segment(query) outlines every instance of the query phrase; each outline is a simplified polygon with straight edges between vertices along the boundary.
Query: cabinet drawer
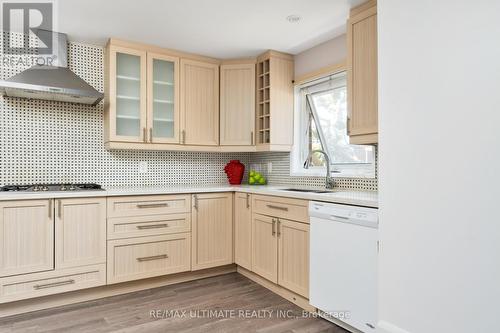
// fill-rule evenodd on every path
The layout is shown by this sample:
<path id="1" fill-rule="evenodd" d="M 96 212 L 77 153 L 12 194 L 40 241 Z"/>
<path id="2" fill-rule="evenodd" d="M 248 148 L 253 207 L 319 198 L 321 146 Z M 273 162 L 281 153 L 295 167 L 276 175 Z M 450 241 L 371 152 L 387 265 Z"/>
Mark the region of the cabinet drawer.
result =
<path id="1" fill-rule="evenodd" d="M 191 218 L 190 214 L 182 214 L 157 215 L 145 216 L 130 217 L 116 218 L 112 218 L 108 219 L 108 239 L 112 239 L 127 238 L 145 236 L 154 236 L 159 235 L 185 232 L 189 232 L 191 228 Z"/>
<path id="2" fill-rule="evenodd" d="M 107 270 L 108 284 L 134 280 L 175 273 L 187 271 L 191 269 L 190 253 L 191 245 L 191 237 L 190 233 L 181 233 L 181 234 L 114 240 L 108 241 L 108 253 Z"/>
<path id="3" fill-rule="evenodd" d="M 186 213 L 190 212 L 191 206 L 191 199 L 190 195 L 156 195 L 154 196 L 138 196 L 116 197 L 108 198 L 108 209 L 107 214 L 108 218 L 113 217 L 121 217 L 140 216 L 166 214 L 179 213 Z"/>
<path id="4" fill-rule="evenodd" d="M 297 221 L 309 223 L 308 206 L 308 200 L 293 199 L 280 197 L 256 195 L 252 195 L 253 203 L 252 208 L 254 213 Z"/>
<path id="5" fill-rule="evenodd" d="M 59 270 L 50 272 L 36 273 L 0 279 L 0 303 L 4 303 L 21 300 L 29 298 L 38 297 L 60 293 L 99 286 L 106 284 L 106 264 L 95 265 Z"/>

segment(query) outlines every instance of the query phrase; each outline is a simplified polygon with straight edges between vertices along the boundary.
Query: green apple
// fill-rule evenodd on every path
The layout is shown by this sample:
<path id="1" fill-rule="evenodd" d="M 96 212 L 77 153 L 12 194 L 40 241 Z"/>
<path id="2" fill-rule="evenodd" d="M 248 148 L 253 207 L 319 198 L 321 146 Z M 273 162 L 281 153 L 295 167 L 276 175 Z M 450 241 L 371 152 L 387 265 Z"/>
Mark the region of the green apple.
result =
<path id="1" fill-rule="evenodd" d="M 252 170 L 249 172 L 249 176 L 252 177 L 256 176 L 255 175 L 255 171 L 253 170 Z"/>
<path id="2" fill-rule="evenodd" d="M 258 181 L 260 185 L 262 185 L 266 184 L 266 179 L 262 177 L 262 179 L 261 177 Z"/>
<path id="3" fill-rule="evenodd" d="M 251 185 L 255 184 L 256 181 L 254 177 L 249 177 L 249 184 Z"/>

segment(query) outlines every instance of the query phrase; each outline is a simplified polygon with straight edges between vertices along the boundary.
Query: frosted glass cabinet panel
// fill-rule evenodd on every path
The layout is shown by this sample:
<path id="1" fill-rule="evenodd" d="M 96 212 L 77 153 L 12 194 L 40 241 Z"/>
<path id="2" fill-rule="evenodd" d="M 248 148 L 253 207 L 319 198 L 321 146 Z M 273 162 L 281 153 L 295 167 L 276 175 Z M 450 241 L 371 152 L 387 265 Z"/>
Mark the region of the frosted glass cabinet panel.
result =
<path id="1" fill-rule="evenodd" d="M 109 98 L 110 136 L 113 141 L 136 142 L 142 142 L 146 140 L 147 133 L 146 112 L 146 53 L 144 52 L 116 47 L 110 48 L 110 94 Z"/>
<path id="2" fill-rule="evenodd" d="M 179 75 L 178 73 L 179 59 L 177 58 L 159 54 L 148 53 L 148 119 L 149 141 L 153 143 L 179 143 L 179 124 L 178 89 Z"/>

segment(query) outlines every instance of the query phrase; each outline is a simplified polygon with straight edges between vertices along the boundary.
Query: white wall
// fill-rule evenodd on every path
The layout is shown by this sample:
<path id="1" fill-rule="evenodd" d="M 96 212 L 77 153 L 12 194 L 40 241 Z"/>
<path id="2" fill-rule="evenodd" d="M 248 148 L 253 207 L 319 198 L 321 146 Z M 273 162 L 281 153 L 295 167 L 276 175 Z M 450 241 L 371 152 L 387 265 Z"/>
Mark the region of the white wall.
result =
<path id="1" fill-rule="evenodd" d="M 500 43 L 500 0 L 462 0 L 420 1 L 378 0 L 379 47 L 380 179 L 380 233 L 381 237 L 379 315 L 384 332 L 441 333 L 500 332 L 500 327 Z"/>
<path id="2" fill-rule="evenodd" d="M 347 52 L 346 35 L 344 34 L 302 52 L 294 56 L 295 68 L 295 78 L 321 68 L 336 64 L 345 60 Z"/>

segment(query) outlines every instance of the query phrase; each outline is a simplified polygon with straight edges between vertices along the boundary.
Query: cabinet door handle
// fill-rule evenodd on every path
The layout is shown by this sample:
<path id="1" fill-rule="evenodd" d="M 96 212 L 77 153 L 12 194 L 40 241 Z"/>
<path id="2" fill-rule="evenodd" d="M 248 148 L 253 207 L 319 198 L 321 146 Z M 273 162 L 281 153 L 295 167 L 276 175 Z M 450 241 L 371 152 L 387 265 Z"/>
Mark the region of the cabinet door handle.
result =
<path id="1" fill-rule="evenodd" d="M 267 207 L 271 209 L 275 209 L 284 211 L 288 211 L 288 207 L 285 207 L 273 205 L 267 204 Z"/>
<path id="2" fill-rule="evenodd" d="M 251 145 L 254 145 L 254 133 L 255 132 L 251 131 Z"/>
<path id="3" fill-rule="evenodd" d="M 277 219 L 277 236 L 280 237 L 281 235 L 281 223 L 280 219 Z"/>
<path id="4" fill-rule="evenodd" d="M 149 131 L 149 142 L 152 143 L 153 141 L 153 128 L 150 128 Z"/>
<path id="5" fill-rule="evenodd" d="M 250 208 L 250 195 L 248 192 L 246 195 L 246 205 L 247 209 Z"/>
<path id="6" fill-rule="evenodd" d="M 159 260 L 168 258 L 168 255 L 166 254 L 161 254 L 163 255 L 150 256 L 146 257 L 142 257 L 136 258 L 137 261 L 142 262 L 148 261 Z"/>
<path id="7" fill-rule="evenodd" d="M 50 219 L 52 218 L 53 208 L 53 199 L 49 199 L 48 212 L 48 218 Z"/>
<path id="8" fill-rule="evenodd" d="M 351 130 L 350 128 L 351 124 L 351 120 L 349 116 L 347 118 L 347 125 L 346 127 L 347 131 L 347 135 L 350 135 Z"/>
<path id="9" fill-rule="evenodd" d="M 276 233 L 276 221 L 273 217 L 272 222 L 272 235 L 274 236 Z"/>
<path id="10" fill-rule="evenodd" d="M 194 201 L 194 206 L 195 210 L 198 210 L 198 197 L 195 193 L 195 195 L 193 195 Z"/>
<path id="11" fill-rule="evenodd" d="M 143 129 L 143 142 L 147 142 L 147 129 L 145 126 Z"/>
<path id="12" fill-rule="evenodd" d="M 37 290 L 55 287 L 67 285 L 76 283 L 75 282 L 75 280 L 71 279 L 69 280 L 67 280 L 58 282 L 43 284 L 38 284 L 33 286 L 34 289 Z"/>
<path id="13" fill-rule="evenodd" d="M 136 207 L 140 209 L 151 208 L 156 208 L 167 207 L 169 206 L 168 203 L 154 203 L 152 204 L 137 204 Z"/>
<path id="14" fill-rule="evenodd" d="M 62 219 L 62 200 L 58 200 L 58 215 L 59 219 Z"/>
<path id="15" fill-rule="evenodd" d="M 141 230 L 148 229 L 165 228 L 169 227 L 169 225 L 165 223 L 166 224 L 162 224 L 148 225 L 136 226 L 137 229 Z"/>
<path id="16" fill-rule="evenodd" d="M 181 137 L 182 144 L 185 144 L 186 142 L 186 131 L 184 130 L 183 129 L 181 133 L 182 139 Z"/>

